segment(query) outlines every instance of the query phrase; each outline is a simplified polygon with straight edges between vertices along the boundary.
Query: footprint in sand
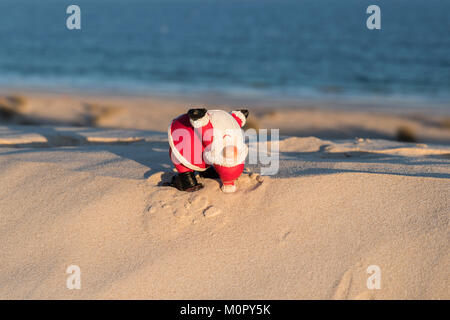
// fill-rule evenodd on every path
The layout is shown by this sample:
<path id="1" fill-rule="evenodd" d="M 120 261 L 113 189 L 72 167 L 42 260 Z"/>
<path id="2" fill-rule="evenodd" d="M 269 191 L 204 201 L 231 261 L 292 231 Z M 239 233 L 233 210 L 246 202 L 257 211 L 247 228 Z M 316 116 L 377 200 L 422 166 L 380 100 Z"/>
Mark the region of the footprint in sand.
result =
<path id="1" fill-rule="evenodd" d="M 197 211 L 204 210 L 207 206 L 208 208 L 209 203 L 208 199 L 202 196 L 194 194 L 195 195 L 191 195 L 185 203 L 184 205 L 187 210 Z"/>
<path id="2" fill-rule="evenodd" d="M 150 236 L 160 239 L 168 239 L 176 236 L 186 228 L 193 223 L 195 219 L 184 206 L 185 201 L 187 201 L 186 196 L 181 197 L 177 197 L 172 190 L 164 188 L 159 188 L 146 196 L 148 197 L 148 201 L 142 213 L 142 225 L 145 232 Z"/>
<path id="3" fill-rule="evenodd" d="M 203 211 L 203 215 L 208 218 L 209 217 L 213 217 L 219 215 L 221 212 L 220 208 L 215 207 L 213 206 L 209 206 Z"/>
<path id="4" fill-rule="evenodd" d="M 179 192 L 172 188 L 159 188 L 149 195 L 149 199 L 159 199 L 149 203 L 144 211 L 144 215 L 151 219 L 150 216 L 165 216 L 169 215 L 177 219 L 173 222 L 179 227 L 198 223 L 203 219 L 217 216 L 221 214 L 222 210 L 218 207 L 212 205 L 205 193 L 199 192 L 193 194 L 189 193 Z M 252 178 L 246 177 L 247 182 L 243 182 L 243 190 L 256 187 L 262 183 L 262 178 L 255 174 Z M 161 185 L 161 181 L 166 180 L 165 173 L 158 172 L 147 178 L 147 182 L 154 186 Z"/>
<path id="5" fill-rule="evenodd" d="M 200 194 L 183 193 L 173 192 L 169 189 L 164 188 L 157 191 L 151 195 L 152 198 L 165 199 L 158 201 L 157 205 L 164 214 L 169 214 L 179 219 L 177 223 L 185 223 L 188 221 L 194 223 L 204 215 L 203 212 L 211 206 L 208 198 Z M 156 181 L 158 177 L 155 177 L 150 180 Z"/>
<path id="6" fill-rule="evenodd" d="M 155 205 L 151 204 L 149 205 L 148 205 L 144 211 L 144 213 L 148 213 L 151 214 L 155 213 L 157 209 Z"/>

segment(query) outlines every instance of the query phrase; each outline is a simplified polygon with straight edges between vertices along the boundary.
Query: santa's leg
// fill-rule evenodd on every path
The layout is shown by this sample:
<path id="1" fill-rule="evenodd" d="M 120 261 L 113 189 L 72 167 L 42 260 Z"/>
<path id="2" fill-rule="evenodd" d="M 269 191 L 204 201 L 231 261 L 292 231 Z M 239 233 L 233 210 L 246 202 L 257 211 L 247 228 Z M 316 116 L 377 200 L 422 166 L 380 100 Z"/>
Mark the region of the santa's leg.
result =
<path id="1" fill-rule="evenodd" d="M 220 179 L 220 178 L 217 172 L 215 171 L 214 166 L 210 166 L 204 171 L 199 172 L 199 174 L 202 178 L 215 179 Z"/>
<path id="2" fill-rule="evenodd" d="M 236 184 L 235 182 L 239 177 L 242 173 L 244 169 L 244 163 L 241 164 L 236 166 L 231 167 L 227 167 L 218 165 L 214 165 L 214 167 L 220 178 L 223 184 L 222 187 L 222 191 L 226 193 L 232 193 L 236 191 Z"/>
<path id="3" fill-rule="evenodd" d="M 179 162 L 172 154 L 171 149 L 169 152 L 172 161 L 178 173 L 177 175 L 172 178 L 171 185 L 181 191 L 193 192 L 203 188 L 203 185 L 197 181 L 194 170 L 188 168 Z"/>

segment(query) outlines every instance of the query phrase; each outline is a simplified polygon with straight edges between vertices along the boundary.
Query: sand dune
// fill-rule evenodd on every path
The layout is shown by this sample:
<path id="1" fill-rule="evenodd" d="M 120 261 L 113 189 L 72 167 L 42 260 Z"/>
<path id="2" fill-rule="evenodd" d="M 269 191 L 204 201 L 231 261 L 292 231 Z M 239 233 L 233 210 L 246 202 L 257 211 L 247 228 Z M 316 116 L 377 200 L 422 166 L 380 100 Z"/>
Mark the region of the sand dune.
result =
<path id="1" fill-rule="evenodd" d="M 329 105 L 323 102 L 311 101 L 282 104 L 276 108 L 264 101 L 250 101 L 243 104 L 236 100 L 234 105 L 224 101 L 220 104 L 214 99 L 193 99 L 133 97 L 93 95 L 19 92 L 18 94 L 6 94 L 0 97 L 0 124 L 3 116 L 7 116 L 7 123 L 61 126 L 72 126 L 153 130 L 163 133 L 174 116 L 185 112 L 189 106 L 202 105 L 211 108 L 233 109 L 232 105 L 244 106 L 251 111 L 248 123 L 250 127 L 258 128 L 279 129 L 281 134 L 287 136 L 313 136 L 323 139 L 347 139 L 362 138 L 396 140 L 421 143 L 450 144 L 450 109 L 439 107 L 430 112 L 426 106 L 413 108 L 399 108 L 395 105 L 373 105 L 359 104 L 332 108 L 336 103 Z"/>
<path id="2" fill-rule="evenodd" d="M 0 298 L 41 299 L 119 298 L 156 299 L 294 299 L 313 298 L 336 299 L 449 298 L 449 236 L 448 221 L 450 209 L 450 148 L 446 146 L 415 144 L 363 139 L 336 141 L 316 138 L 284 137 L 280 143 L 280 172 L 274 177 L 259 177 L 257 167 L 251 167 L 238 181 L 238 193 L 231 195 L 222 193 L 216 180 L 203 180 L 207 187 L 195 193 L 184 193 L 162 185 L 172 174 L 165 133 L 155 131 L 77 127 L 8 125 L 0 126 L 0 290 Z M 66 289 L 66 269 L 70 264 L 81 267 L 81 290 Z M 380 290 L 369 290 L 366 284 L 369 265 L 379 265 L 382 274 Z"/>

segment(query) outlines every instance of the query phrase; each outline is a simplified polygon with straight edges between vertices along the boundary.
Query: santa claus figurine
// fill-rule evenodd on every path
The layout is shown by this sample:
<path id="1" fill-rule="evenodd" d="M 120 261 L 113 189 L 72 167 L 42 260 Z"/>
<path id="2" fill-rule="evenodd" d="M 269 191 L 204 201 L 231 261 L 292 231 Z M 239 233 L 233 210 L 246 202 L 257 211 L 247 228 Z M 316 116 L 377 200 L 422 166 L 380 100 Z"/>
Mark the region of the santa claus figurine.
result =
<path id="1" fill-rule="evenodd" d="M 221 190 L 227 193 L 236 192 L 236 180 L 243 172 L 244 164 L 248 151 L 241 128 L 244 126 L 249 113 L 248 110 L 233 111 L 229 113 L 222 110 L 208 110 L 201 108 L 190 110 L 172 121 L 168 130 L 168 138 L 170 146 L 170 157 L 178 173 L 171 181 L 171 185 L 179 190 L 192 192 L 199 190 L 204 186 L 196 180 L 195 172 L 199 172 L 200 176 L 206 178 L 220 178 L 222 183 Z"/>

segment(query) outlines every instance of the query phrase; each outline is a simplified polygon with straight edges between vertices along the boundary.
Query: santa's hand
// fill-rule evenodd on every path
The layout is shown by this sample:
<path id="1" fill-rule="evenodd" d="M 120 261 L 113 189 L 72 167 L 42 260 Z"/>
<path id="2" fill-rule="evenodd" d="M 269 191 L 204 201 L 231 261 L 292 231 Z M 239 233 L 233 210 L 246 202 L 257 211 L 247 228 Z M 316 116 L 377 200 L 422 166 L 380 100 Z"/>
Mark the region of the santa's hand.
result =
<path id="1" fill-rule="evenodd" d="M 207 109 L 201 108 L 197 108 L 199 109 L 191 109 L 188 111 L 188 115 L 190 119 L 194 121 L 200 119 L 204 117 L 207 112 Z"/>

